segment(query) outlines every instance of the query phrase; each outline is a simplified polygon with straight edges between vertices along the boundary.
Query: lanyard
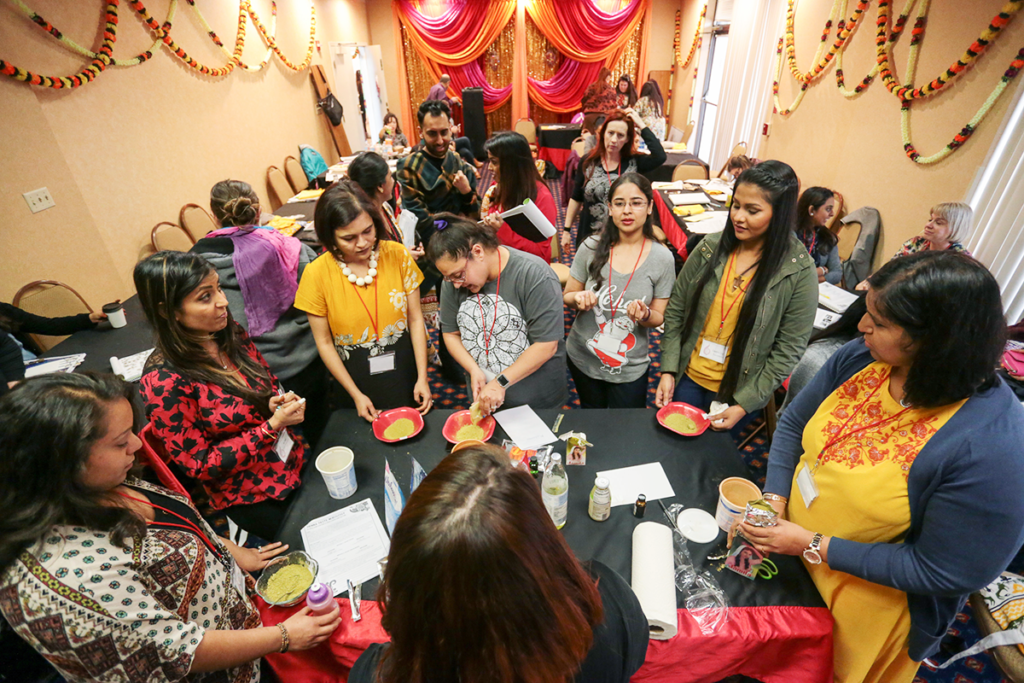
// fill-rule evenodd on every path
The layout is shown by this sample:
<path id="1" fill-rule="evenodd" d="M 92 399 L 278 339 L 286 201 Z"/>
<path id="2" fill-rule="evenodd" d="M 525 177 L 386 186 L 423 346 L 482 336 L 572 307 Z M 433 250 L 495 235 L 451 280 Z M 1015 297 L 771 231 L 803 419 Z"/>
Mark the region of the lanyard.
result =
<path id="1" fill-rule="evenodd" d="M 605 165 L 604 158 L 601 158 L 601 165 L 607 176 L 610 178 L 612 172 L 606 168 Z M 622 165 L 621 154 L 620 155 L 620 160 L 617 167 L 616 172 L 616 177 L 622 176 L 621 169 Z"/>
<path id="2" fill-rule="evenodd" d="M 727 310 L 725 307 L 725 300 L 729 285 L 729 279 L 736 256 L 735 250 L 729 260 L 726 273 L 722 282 L 723 284 L 721 304 L 721 316 L 719 330 L 719 338 L 724 326 L 725 321 L 738 301 L 745 298 L 746 289 L 740 285 L 741 294 L 734 298 Z M 738 277 L 742 278 L 742 274 Z"/>
<path id="3" fill-rule="evenodd" d="M 124 494 L 120 492 L 115 492 L 120 497 L 153 507 L 181 520 L 185 524 L 165 523 L 161 523 L 162 525 L 184 529 L 197 535 L 209 549 L 219 560 L 223 561 L 223 557 L 221 553 L 214 545 L 207 535 L 196 525 L 186 518 L 175 512 L 152 502 Z M 147 521 L 147 526 L 153 523 Z"/>
<path id="4" fill-rule="evenodd" d="M 403 237 L 389 209 L 385 203 L 382 207 L 382 213 L 387 224 L 387 231 L 391 239 L 401 244 L 403 243 Z"/>
<path id="5" fill-rule="evenodd" d="M 611 303 L 611 312 L 609 320 L 613 320 L 618 306 L 621 302 L 621 299 L 628 289 L 641 259 L 646 243 L 646 239 L 642 242 L 640 252 L 627 281 L 626 285 L 615 302 Z M 614 247 L 610 247 L 609 264 L 609 269 L 608 284 L 610 289 L 612 282 L 612 263 L 614 256 Z"/>
<path id="6" fill-rule="evenodd" d="M 500 292 L 501 264 L 500 246 L 497 250 L 499 271 L 497 278 L 497 285 L 494 297 L 494 313 L 492 317 L 492 322 L 489 332 L 486 328 L 486 320 L 479 293 L 477 295 L 478 306 L 480 310 L 482 325 L 484 329 L 484 336 L 485 358 L 489 360 L 489 343 L 493 336 L 493 331 L 496 321 L 498 306 L 498 296 Z"/>
<path id="7" fill-rule="evenodd" d="M 809 254 L 813 257 L 815 248 L 817 243 L 817 232 L 815 228 L 810 228 L 810 237 L 809 242 L 804 232 L 801 232 L 800 237 Z"/>
<path id="8" fill-rule="evenodd" d="M 365 310 L 373 328 L 378 342 L 380 341 L 380 335 L 378 326 L 379 316 L 378 302 L 379 286 L 379 273 L 377 277 L 374 278 L 374 289 L 375 293 L 374 298 L 375 307 L 374 309 L 376 317 L 370 315 L 369 309 L 359 293 L 359 288 L 354 285 L 356 295 Z"/>
<path id="9" fill-rule="evenodd" d="M 894 420 L 908 411 L 911 407 L 905 407 L 893 415 L 855 429 L 846 434 L 842 433 L 850 423 L 861 411 L 891 376 L 891 369 L 884 379 L 876 386 L 843 424 L 833 437 L 822 449 L 816 459 L 812 472 L 816 471 L 825 453 L 833 447 L 859 433 Z"/>

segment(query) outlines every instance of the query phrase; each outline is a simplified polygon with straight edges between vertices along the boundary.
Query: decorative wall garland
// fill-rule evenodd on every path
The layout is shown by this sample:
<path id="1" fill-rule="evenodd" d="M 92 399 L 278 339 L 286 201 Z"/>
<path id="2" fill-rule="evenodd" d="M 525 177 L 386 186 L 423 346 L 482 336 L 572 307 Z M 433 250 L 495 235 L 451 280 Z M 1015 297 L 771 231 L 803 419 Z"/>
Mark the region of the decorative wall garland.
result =
<path id="1" fill-rule="evenodd" d="M 702 41 L 702 28 L 707 10 L 707 3 L 705 2 L 700 14 L 694 37 L 688 54 L 685 60 L 682 59 L 681 50 L 681 43 L 679 38 L 680 26 L 680 12 L 676 11 L 676 25 L 675 29 L 677 38 L 674 47 L 674 54 L 680 69 L 686 69 L 699 48 Z"/>
<path id="2" fill-rule="evenodd" d="M 115 60 L 112 54 L 116 40 L 119 0 L 107 0 L 104 20 L 103 41 L 99 52 L 89 51 L 68 38 L 60 31 L 31 9 L 21 0 L 13 0 L 26 17 L 56 39 L 66 48 L 91 59 L 90 64 L 72 76 L 43 76 L 0 59 L 0 74 L 33 85 L 57 89 L 76 88 L 92 81 L 109 66 L 135 66 L 149 60 L 161 42 L 189 67 L 207 76 L 220 77 L 230 74 L 237 66 L 250 71 L 258 71 L 266 65 L 272 53 L 276 54 L 285 66 L 294 71 L 303 71 L 311 63 L 315 47 L 316 19 L 315 7 L 311 5 L 309 42 L 304 60 L 298 65 L 292 63 L 282 52 L 276 43 L 276 27 L 277 11 L 276 2 L 272 2 L 271 31 L 265 28 L 248 0 L 241 0 L 234 51 L 229 52 L 195 5 L 195 0 L 186 0 L 211 39 L 229 59 L 223 67 L 211 67 L 200 63 L 186 53 L 172 38 L 170 32 L 178 0 L 171 0 L 166 21 L 161 24 L 149 14 L 141 0 L 128 0 L 128 4 L 139 16 L 156 38 L 150 49 L 129 60 Z M 267 57 L 257 66 L 246 65 L 241 60 L 247 18 L 251 20 L 268 48 Z"/>
<path id="3" fill-rule="evenodd" d="M 977 60 L 1024 5 L 1024 0 L 1008 0 L 986 29 L 971 45 L 960 59 L 924 86 L 915 88 L 912 84 L 915 78 L 921 44 L 925 31 L 931 0 L 908 0 L 895 22 L 891 22 L 891 0 L 879 0 L 876 23 L 876 63 L 871 72 L 852 90 L 846 88 L 842 65 L 842 54 L 869 4 L 869 0 L 858 0 L 857 6 L 849 20 L 840 20 L 836 39 L 826 55 L 822 54 L 836 16 L 845 16 L 848 0 L 835 0 L 828 19 L 811 69 L 803 74 L 796 65 L 794 32 L 795 16 L 795 0 L 789 0 L 785 36 L 779 40 L 776 52 L 777 65 L 773 88 L 775 112 L 783 116 L 791 115 L 799 106 L 809 86 L 821 77 L 831 59 L 836 58 L 836 79 L 841 94 L 849 99 L 858 95 L 880 74 L 888 91 L 897 96 L 901 103 L 901 132 L 906 155 L 917 164 L 931 164 L 945 158 L 964 144 L 1005 91 L 1010 82 L 1024 69 L 1024 47 L 1017 53 L 995 88 L 975 115 L 943 149 L 931 156 L 922 156 L 913 144 L 910 129 L 910 110 L 912 102 L 937 94 Z M 907 84 L 900 84 L 892 66 L 892 48 L 904 32 L 910 14 L 919 1 L 920 5 L 911 33 L 911 41 L 906 71 Z M 800 84 L 800 91 L 789 107 L 783 107 L 779 98 L 779 85 L 781 78 L 784 47 L 786 60 L 793 76 Z"/>

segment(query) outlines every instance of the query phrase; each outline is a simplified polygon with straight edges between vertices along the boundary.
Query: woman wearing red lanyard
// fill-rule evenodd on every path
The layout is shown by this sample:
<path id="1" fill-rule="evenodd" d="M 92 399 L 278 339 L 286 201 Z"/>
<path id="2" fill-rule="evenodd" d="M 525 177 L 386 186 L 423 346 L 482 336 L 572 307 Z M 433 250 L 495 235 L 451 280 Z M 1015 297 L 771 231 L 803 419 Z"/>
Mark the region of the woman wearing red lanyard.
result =
<path id="1" fill-rule="evenodd" d="M 259 550 L 242 548 L 215 535 L 187 498 L 135 478 L 129 474 L 141 443 L 133 432 L 132 388 L 111 375 L 53 374 L 27 380 L 0 403 L 0 475 L 6 486 L 0 502 L 0 612 L 19 635 L 70 680 L 205 681 L 256 682 L 260 677 L 260 658 L 273 652 L 309 649 L 327 639 L 341 621 L 337 611 L 319 618 L 304 609 L 278 626 L 263 627 L 253 601 L 254 580 L 243 572 L 261 570 L 269 559 L 288 549 L 277 544 Z M 14 674 L 23 661 L 4 661 Z"/>
<path id="2" fill-rule="evenodd" d="M 793 235 L 798 187 L 796 175 L 788 165 L 778 161 L 766 161 L 740 174 L 724 232 L 706 237 L 688 258 L 678 278 L 665 313 L 665 332 L 662 338 L 661 378 L 656 396 L 659 408 L 674 400 L 688 403 L 707 411 L 714 399 L 730 406 L 711 421 L 712 429 L 739 431 L 769 400 L 770 396 L 795 367 L 805 349 L 812 330 L 817 300 L 817 280 L 806 247 Z"/>
<path id="3" fill-rule="evenodd" d="M 443 337 L 453 357 L 465 370 L 474 399 L 486 415 L 503 405 L 510 407 L 528 404 L 537 409 L 562 407 L 569 396 L 565 356 L 563 307 L 558 279 L 550 265 L 535 256 L 500 244 L 493 230 L 447 213 L 434 215 L 436 232 L 428 243 L 427 258 L 434 263 L 444 278 L 441 314 Z"/>
<path id="4" fill-rule="evenodd" d="M 999 576 L 1024 540 L 1024 409 L 995 372 L 1004 347 L 1005 323 L 998 284 L 984 266 L 960 253 L 929 252 L 891 261 L 868 279 L 867 312 L 860 324 L 864 340 L 854 340 L 838 351 L 785 411 L 773 439 L 764 495 L 783 517 L 775 528 L 739 527 L 759 550 L 801 556 L 834 618 L 834 654 L 836 681 L 910 683 L 918 672 L 918 662 L 938 651 L 940 640 L 969 595 Z"/>
<path id="5" fill-rule="evenodd" d="M 345 179 L 322 194 L 315 210 L 316 235 L 327 252 L 306 267 L 296 295 L 295 307 L 306 312 L 322 360 L 344 391 L 337 394 L 342 406 L 356 409 L 360 416 L 371 422 L 382 410 L 412 405 L 425 414 L 433 404 L 427 379 L 427 340 L 420 303 L 419 287 L 424 277 L 405 246 L 387 239 L 381 216 L 357 184 Z"/>
<path id="6" fill-rule="evenodd" d="M 667 248 L 655 241 L 652 227 L 653 193 L 650 182 L 641 174 L 625 173 L 611 185 L 609 218 L 603 230 L 582 243 L 574 258 L 569 280 L 563 294 L 564 305 L 578 311 L 567 341 L 569 367 L 583 408 L 644 408 L 647 404 L 649 353 L 647 330 L 663 324 L 665 308 L 674 283 L 674 260 Z"/>
<path id="7" fill-rule="evenodd" d="M 215 268 L 198 254 L 164 251 L 139 262 L 134 271 L 134 281 L 142 307 L 155 333 L 155 350 L 148 360 L 140 384 L 153 433 L 162 443 L 167 456 L 189 476 L 202 484 L 214 509 L 225 510 L 240 527 L 264 539 L 274 539 L 307 462 L 305 441 L 292 429 L 304 421 L 306 401 L 291 392 L 282 394 L 278 380 L 244 330 L 233 320 Z"/>

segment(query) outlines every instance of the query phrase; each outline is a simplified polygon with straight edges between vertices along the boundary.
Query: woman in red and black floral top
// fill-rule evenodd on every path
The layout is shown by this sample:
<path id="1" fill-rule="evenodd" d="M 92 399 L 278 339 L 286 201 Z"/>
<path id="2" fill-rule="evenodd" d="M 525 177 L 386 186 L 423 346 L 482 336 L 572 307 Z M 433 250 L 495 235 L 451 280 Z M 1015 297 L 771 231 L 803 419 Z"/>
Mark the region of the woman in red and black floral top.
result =
<path id="1" fill-rule="evenodd" d="M 205 487 L 215 509 L 226 510 L 239 526 L 264 539 L 273 539 L 287 510 L 290 496 L 299 487 L 307 449 L 300 436 L 288 428 L 303 421 L 305 401 L 291 393 L 279 395 L 276 377 L 241 327 L 232 320 L 216 271 L 201 257 L 191 253 L 160 252 L 137 264 L 133 278 L 148 320 L 156 331 L 156 348 L 141 379 L 147 414 L 170 459 Z"/>

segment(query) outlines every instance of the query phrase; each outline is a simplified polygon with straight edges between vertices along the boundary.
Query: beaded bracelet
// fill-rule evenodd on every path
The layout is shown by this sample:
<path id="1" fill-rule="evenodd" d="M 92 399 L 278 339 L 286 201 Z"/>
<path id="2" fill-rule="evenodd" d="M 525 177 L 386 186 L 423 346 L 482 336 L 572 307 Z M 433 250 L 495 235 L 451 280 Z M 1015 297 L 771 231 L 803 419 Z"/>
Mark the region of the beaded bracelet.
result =
<path id="1" fill-rule="evenodd" d="M 776 501 L 784 503 L 788 503 L 788 499 L 782 496 L 776 494 L 770 493 L 764 493 L 762 497 L 766 500 L 771 501 Z"/>
<path id="2" fill-rule="evenodd" d="M 281 632 L 281 636 L 282 642 L 279 652 L 284 653 L 288 652 L 290 645 L 290 638 L 287 630 L 283 623 L 278 623 L 277 625 Z"/>

